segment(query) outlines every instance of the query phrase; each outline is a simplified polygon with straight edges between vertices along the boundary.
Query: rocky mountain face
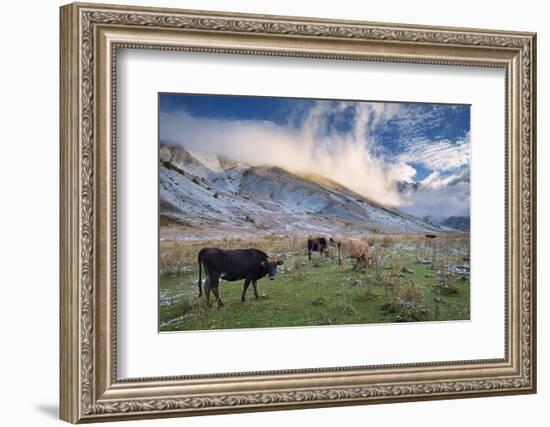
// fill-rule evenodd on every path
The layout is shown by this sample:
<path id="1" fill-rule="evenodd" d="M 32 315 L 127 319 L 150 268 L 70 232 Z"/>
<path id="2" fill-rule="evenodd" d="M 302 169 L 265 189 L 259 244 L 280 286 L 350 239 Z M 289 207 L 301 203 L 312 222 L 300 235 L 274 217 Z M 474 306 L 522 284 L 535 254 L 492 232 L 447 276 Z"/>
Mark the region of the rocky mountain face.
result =
<path id="1" fill-rule="evenodd" d="M 407 194 L 416 192 L 420 186 L 420 184 L 416 182 L 398 181 L 397 181 L 395 185 L 398 192 L 402 194 Z"/>
<path id="2" fill-rule="evenodd" d="M 443 227 L 392 209 L 386 208 L 334 182 L 319 176 L 301 176 L 276 167 L 246 165 L 221 156 L 189 151 L 183 148 L 161 144 L 159 172 L 160 184 L 160 210 L 161 238 L 183 238 L 187 239 L 257 235 L 282 234 L 308 235 L 318 233 L 328 235 L 357 235 L 387 233 L 440 231 Z"/>
<path id="3" fill-rule="evenodd" d="M 459 231 L 470 232 L 470 222 L 471 220 L 469 216 L 461 216 L 439 217 L 437 218 L 429 216 L 426 216 L 422 218 L 425 222 L 438 225 L 446 228 L 452 231 Z"/>
<path id="4" fill-rule="evenodd" d="M 470 216 L 451 216 L 441 221 L 440 224 L 446 227 L 461 231 L 470 231 Z"/>

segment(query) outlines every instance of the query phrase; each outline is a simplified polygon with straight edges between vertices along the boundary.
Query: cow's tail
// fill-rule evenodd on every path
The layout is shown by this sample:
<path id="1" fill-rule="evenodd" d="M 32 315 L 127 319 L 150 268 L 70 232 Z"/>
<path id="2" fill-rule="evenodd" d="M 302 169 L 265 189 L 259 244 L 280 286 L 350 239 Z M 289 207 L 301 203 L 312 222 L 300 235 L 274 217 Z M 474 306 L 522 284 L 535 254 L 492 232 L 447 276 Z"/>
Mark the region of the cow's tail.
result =
<path id="1" fill-rule="evenodd" d="M 198 285 L 199 295 L 199 299 L 202 295 L 202 266 L 201 257 L 201 253 L 200 251 L 198 255 L 199 273 Z"/>
<path id="2" fill-rule="evenodd" d="M 342 261 L 341 260 L 341 242 L 339 241 L 337 242 L 338 252 L 338 265 L 341 265 Z"/>

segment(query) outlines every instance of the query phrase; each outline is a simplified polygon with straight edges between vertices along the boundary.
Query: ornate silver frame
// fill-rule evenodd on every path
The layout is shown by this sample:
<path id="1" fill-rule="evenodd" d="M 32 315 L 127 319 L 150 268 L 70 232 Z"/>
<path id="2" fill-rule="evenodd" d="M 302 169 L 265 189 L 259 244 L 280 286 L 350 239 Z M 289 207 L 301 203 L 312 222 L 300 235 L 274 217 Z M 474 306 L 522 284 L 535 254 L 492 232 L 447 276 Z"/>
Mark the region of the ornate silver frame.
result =
<path id="1" fill-rule="evenodd" d="M 61 7 L 60 133 L 61 137 L 60 300 L 60 351 L 61 419 L 74 423 L 83 422 L 297 408 L 528 393 L 536 391 L 535 282 L 536 278 L 535 87 L 536 34 L 531 33 L 343 21 L 90 4 L 73 4 Z M 116 379 L 116 230 L 115 145 L 116 53 L 119 47 L 342 59 L 498 67 L 506 69 L 506 195 L 506 284 L 506 324 L 505 355 L 503 359 L 282 371 L 167 378 Z"/>

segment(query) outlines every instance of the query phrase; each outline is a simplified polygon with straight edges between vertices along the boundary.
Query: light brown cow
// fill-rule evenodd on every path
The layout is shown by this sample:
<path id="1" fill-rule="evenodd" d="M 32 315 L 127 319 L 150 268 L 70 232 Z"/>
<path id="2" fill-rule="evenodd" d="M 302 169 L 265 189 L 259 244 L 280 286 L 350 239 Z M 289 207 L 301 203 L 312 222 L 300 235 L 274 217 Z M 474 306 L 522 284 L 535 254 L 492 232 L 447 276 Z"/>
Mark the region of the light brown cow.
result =
<path id="1" fill-rule="evenodd" d="M 364 261 L 367 266 L 373 258 L 373 254 L 369 247 L 367 240 L 358 238 L 343 238 L 338 241 L 338 251 L 339 255 L 338 264 L 343 268 L 348 258 L 353 258 L 357 259 L 357 263 Z"/>

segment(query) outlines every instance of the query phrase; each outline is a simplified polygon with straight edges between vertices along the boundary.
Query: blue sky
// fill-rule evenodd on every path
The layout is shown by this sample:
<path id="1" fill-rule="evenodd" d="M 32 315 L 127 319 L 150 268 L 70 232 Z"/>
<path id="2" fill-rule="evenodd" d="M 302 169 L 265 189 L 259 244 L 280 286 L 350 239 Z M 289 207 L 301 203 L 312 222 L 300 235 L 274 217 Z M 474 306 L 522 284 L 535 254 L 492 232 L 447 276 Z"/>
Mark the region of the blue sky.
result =
<path id="1" fill-rule="evenodd" d="M 160 94 L 160 136 L 167 142 L 205 149 L 234 157 L 238 160 L 260 163 L 270 163 L 297 172 L 315 168 L 315 163 L 322 162 L 327 176 L 379 202 L 398 207 L 417 215 L 428 215 L 434 211 L 450 214 L 469 215 L 470 121 L 470 106 L 466 105 L 301 99 L 287 98 L 173 94 Z M 420 190 L 415 194 L 395 194 L 396 181 L 419 182 Z M 353 165 L 356 172 L 347 170 L 346 164 Z M 265 150 L 270 156 L 262 155 Z"/>

